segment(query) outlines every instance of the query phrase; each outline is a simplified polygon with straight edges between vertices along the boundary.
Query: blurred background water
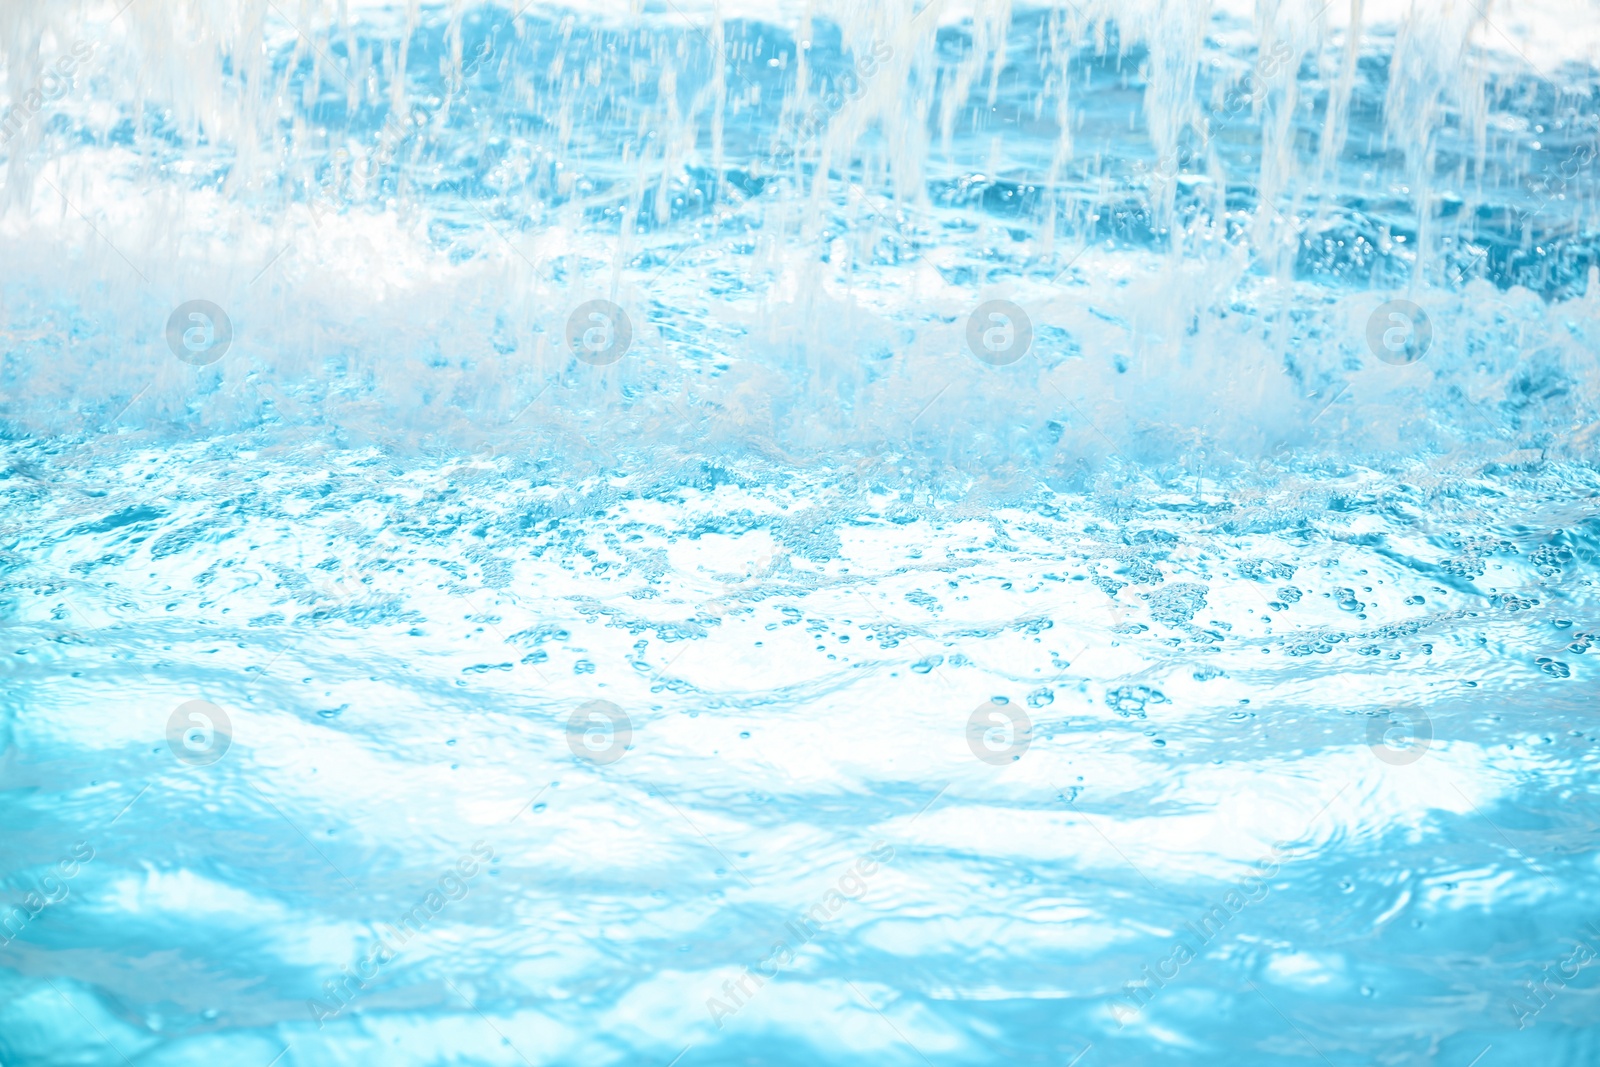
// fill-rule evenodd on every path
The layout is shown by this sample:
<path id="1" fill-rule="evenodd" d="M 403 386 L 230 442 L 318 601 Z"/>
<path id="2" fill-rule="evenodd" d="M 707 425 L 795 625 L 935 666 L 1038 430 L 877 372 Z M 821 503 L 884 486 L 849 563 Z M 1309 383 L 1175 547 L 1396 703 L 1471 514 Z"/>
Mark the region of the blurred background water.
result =
<path id="1" fill-rule="evenodd" d="M 1413 6 L 1376 2 L 744 3 L 93 2 L 0 0 L 3 81 L 0 305 L 0 1065 L 645 1064 L 1592 1064 L 1600 1062 L 1595 647 L 1600 9 L 1592 0 Z"/>

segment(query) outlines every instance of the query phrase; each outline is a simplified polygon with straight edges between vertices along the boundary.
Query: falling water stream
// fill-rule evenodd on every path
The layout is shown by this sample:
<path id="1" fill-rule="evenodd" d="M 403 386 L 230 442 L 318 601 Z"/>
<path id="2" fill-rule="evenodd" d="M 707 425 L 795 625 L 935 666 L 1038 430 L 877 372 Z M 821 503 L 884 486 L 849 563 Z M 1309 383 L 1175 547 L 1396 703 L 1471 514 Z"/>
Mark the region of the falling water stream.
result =
<path id="1" fill-rule="evenodd" d="M 416 1065 L 1592 1065 L 1600 1062 L 1600 688 L 1600 451 L 1600 8 L 1595 1 L 1149 0 L 484 3 L 381 0 L 0 0 L 0 672 L 0 1067 Z"/>

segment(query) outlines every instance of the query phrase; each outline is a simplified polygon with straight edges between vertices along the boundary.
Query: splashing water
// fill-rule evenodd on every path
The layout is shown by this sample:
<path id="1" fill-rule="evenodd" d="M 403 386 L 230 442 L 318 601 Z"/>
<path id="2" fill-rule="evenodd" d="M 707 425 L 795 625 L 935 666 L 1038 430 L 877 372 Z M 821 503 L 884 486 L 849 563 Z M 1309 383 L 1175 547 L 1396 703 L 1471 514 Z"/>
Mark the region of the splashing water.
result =
<path id="1" fill-rule="evenodd" d="M 0 1065 L 637 1064 L 1591 1064 L 1600 1061 L 1592 964 L 1600 955 L 1594 695 L 1600 228 L 1600 11 L 1591 2 L 1439 5 L 1349 2 L 585 4 L 2 0 L 0 395 Z"/>

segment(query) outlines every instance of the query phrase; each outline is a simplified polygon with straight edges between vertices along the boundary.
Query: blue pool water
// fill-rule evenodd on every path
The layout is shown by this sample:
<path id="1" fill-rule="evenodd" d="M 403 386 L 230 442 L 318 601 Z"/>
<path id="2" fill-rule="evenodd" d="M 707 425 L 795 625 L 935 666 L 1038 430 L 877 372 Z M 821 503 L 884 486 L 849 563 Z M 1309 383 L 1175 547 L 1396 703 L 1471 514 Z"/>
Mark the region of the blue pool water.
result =
<path id="1" fill-rule="evenodd" d="M 1377 3 L 731 4 L 94 3 L 0 4 L 4 80 L 0 393 L 0 1065 L 935 1064 L 1148 1065 L 1600 1064 L 1600 721 L 1596 715 L 1600 277 L 1600 17 L 1578 3 L 1425 11 Z"/>

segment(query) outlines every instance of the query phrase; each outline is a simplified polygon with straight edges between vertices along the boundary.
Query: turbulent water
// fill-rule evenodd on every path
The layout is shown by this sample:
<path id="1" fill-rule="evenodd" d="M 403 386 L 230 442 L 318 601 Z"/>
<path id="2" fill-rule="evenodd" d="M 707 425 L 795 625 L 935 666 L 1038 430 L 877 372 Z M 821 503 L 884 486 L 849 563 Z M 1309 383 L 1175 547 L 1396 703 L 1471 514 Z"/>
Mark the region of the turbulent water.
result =
<path id="1" fill-rule="evenodd" d="M 669 1064 L 1566 1064 L 1600 1063 L 1600 731 L 1592 672 L 1599 652 L 1600 7 L 1570 4 L 1197 3 L 604 5 L 0 0 L 0 159 L 0 1065 Z"/>

